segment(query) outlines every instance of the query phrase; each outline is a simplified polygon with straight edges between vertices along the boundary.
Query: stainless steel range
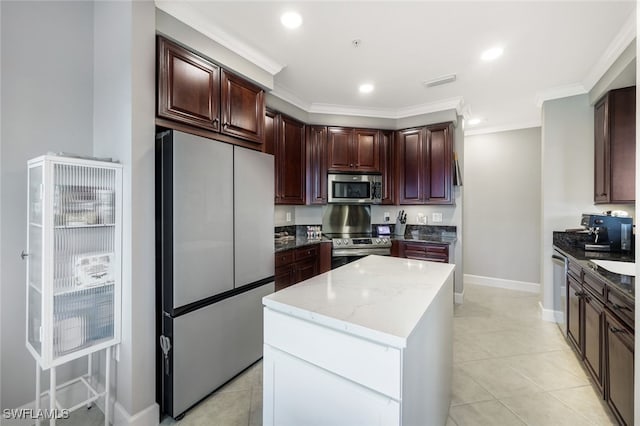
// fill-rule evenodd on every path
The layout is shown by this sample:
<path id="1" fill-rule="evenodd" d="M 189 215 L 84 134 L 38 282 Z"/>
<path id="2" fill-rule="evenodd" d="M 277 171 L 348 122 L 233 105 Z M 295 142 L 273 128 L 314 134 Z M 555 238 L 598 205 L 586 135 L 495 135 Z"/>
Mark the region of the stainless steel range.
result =
<path id="1" fill-rule="evenodd" d="M 371 230 L 371 207 L 367 205 L 328 205 L 323 216 L 322 230 L 324 235 L 332 240 L 332 269 L 371 254 L 390 256 L 391 252 L 391 241 L 389 237 L 373 237 Z"/>

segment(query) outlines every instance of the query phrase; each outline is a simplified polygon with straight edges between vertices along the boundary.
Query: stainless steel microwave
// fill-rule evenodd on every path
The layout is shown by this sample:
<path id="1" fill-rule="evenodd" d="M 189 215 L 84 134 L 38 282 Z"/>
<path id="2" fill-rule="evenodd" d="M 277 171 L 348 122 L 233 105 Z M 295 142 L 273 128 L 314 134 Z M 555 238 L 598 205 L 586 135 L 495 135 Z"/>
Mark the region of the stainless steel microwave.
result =
<path id="1" fill-rule="evenodd" d="M 349 204 L 380 204 L 382 200 L 382 176 L 378 174 L 338 174 L 328 173 L 328 203 Z"/>

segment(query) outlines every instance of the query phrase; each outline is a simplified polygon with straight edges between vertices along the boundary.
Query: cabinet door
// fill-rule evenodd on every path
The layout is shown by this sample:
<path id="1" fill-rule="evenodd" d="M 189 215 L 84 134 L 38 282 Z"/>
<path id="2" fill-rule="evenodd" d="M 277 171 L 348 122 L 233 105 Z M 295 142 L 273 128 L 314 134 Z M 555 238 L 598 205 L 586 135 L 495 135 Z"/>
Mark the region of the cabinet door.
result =
<path id="1" fill-rule="evenodd" d="M 315 276 L 318 274 L 318 259 L 319 258 L 315 257 L 296 263 L 295 282 L 300 282 L 306 280 Z"/>
<path id="2" fill-rule="evenodd" d="M 157 112 L 158 116 L 209 130 L 219 131 L 220 68 L 187 50 L 159 36 L 157 42 L 158 51 L 157 106 Z"/>
<path id="3" fill-rule="evenodd" d="M 351 155 L 352 163 L 354 164 L 354 168 L 359 172 L 380 172 L 379 132 L 377 130 L 357 129 L 354 132 L 354 136 Z"/>
<path id="4" fill-rule="evenodd" d="M 278 139 L 278 127 L 279 115 L 275 112 L 270 110 L 266 110 L 265 115 L 265 125 L 264 123 L 265 132 L 263 150 L 264 153 L 275 155 L 276 149 L 276 143 Z"/>
<path id="5" fill-rule="evenodd" d="M 606 97 L 594 106 L 594 203 L 605 203 L 609 202 L 610 170 L 609 151 L 608 118 L 608 106 L 607 97 Z"/>
<path id="6" fill-rule="evenodd" d="M 593 378 L 598 387 L 602 390 L 602 356 L 604 316 L 604 308 L 602 304 L 596 300 L 596 298 L 587 292 L 584 297 L 584 351 L 585 363 Z"/>
<path id="7" fill-rule="evenodd" d="M 351 156 L 354 134 L 353 129 L 338 127 L 328 127 L 328 169 L 331 171 L 353 171 L 355 164 Z"/>
<path id="8" fill-rule="evenodd" d="M 275 291 L 278 291 L 294 284 L 295 282 L 295 270 L 293 264 L 283 266 L 275 268 Z"/>
<path id="9" fill-rule="evenodd" d="M 582 312 L 581 305 L 581 297 L 582 291 L 581 284 L 571 277 L 567 277 L 567 324 L 567 335 L 582 358 L 583 351 L 582 348 L 581 327 Z"/>
<path id="10" fill-rule="evenodd" d="M 394 176 L 395 170 L 394 164 L 393 139 L 393 132 L 389 131 L 381 131 L 380 136 L 380 168 L 382 175 L 382 204 L 395 204 L 395 190 L 394 186 L 395 182 Z"/>
<path id="11" fill-rule="evenodd" d="M 307 184 L 306 190 L 307 196 L 307 204 L 327 204 L 327 152 L 326 148 L 327 142 L 327 128 L 323 126 L 307 126 L 307 133 L 306 149 L 307 153 L 307 174 L 306 172 Z"/>
<path id="12" fill-rule="evenodd" d="M 221 79 L 222 133 L 241 138 L 258 143 L 263 143 L 264 139 L 264 129 L 265 111 L 264 90 L 257 86 L 227 71 L 222 70 L 221 75 Z"/>
<path id="13" fill-rule="evenodd" d="M 608 114 L 610 127 L 609 132 L 611 186 L 609 203 L 630 203 L 635 201 L 635 175 L 636 125 L 635 120 L 636 114 L 635 87 L 629 87 L 615 90 L 610 93 Z"/>
<path id="14" fill-rule="evenodd" d="M 423 142 L 425 134 L 425 128 L 419 128 L 400 131 L 396 133 L 397 160 L 396 165 L 396 178 L 398 179 L 399 197 L 399 204 L 423 204 L 423 175 L 424 171 L 423 162 L 424 158 L 423 151 Z"/>
<path id="15" fill-rule="evenodd" d="M 281 116 L 279 127 L 279 138 L 276 153 L 276 160 L 279 177 L 276 192 L 276 204 L 305 204 L 305 167 L 306 163 L 305 152 L 305 124 L 286 116 Z"/>
<path id="16" fill-rule="evenodd" d="M 630 425 L 634 424 L 634 334 L 620 323 L 614 316 L 607 311 L 605 315 L 606 323 L 606 366 L 605 375 L 606 385 L 605 396 L 609 405 L 621 424 Z"/>
<path id="17" fill-rule="evenodd" d="M 426 159 L 427 157 L 426 169 L 424 173 L 425 182 L 424 199 L 427 204 L 452 204 L 453 153 L 452 126 L 449 124 L 430 126 L 427 129 L 426 146 Z"/>

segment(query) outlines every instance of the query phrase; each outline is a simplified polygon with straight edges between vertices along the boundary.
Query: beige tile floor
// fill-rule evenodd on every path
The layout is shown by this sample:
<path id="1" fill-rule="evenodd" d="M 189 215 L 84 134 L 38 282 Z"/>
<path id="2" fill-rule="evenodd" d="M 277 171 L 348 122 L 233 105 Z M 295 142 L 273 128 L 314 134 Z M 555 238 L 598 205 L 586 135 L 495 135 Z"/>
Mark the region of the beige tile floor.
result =
<path id="1" fill-rule="evenodd" d="M 591 386 L 589 377 L 567 344 L 556 325 L 540 320 L 537 295 L 521 292 L 486 287 L 467 285 L 465 289 L 465 303 L 455 307 L 454 330 L 454 361 L 452 399 L 447 425 L 491 425 L 609 425 L 617 423 Z M 257 363 L 237 378 L 191 410 L 179 422 L 166 418 L 161 425 L 197 426 L 246 426 L 261 425 L 262 403 L 262 384 L 261 363 Z"/>

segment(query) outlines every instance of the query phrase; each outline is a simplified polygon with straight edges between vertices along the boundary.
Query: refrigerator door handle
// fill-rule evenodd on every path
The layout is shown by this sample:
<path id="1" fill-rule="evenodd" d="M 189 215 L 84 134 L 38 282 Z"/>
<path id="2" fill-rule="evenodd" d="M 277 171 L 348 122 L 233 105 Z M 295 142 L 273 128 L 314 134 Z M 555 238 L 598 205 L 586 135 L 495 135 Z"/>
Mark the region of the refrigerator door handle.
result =
<path id="1" fill-rule="evenodd" d="M 171 349 L 171 343 L 169 338 L 163 335 L 161 335 L 159 339 L 160 343 L 160 346 L 163 353 L 165 365 L 165 370 L 164 368 L 165 375 L 169 375 L 169 352 Z"/>

